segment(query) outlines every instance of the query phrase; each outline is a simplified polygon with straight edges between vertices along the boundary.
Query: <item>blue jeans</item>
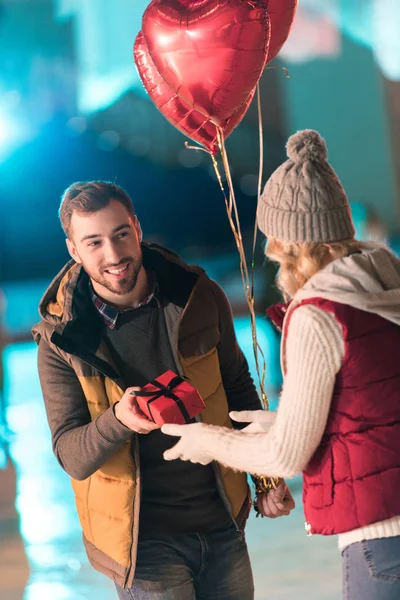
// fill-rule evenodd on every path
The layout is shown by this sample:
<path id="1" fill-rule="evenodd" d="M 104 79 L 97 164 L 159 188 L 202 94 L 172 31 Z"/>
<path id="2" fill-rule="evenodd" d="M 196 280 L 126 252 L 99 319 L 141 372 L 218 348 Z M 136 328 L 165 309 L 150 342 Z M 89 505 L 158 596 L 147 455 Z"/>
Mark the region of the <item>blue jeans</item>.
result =
<path id="1" fill-rule="evenodd" d="M 116 585 L 120 600 L 254 600 L 254 587 L 252 574 L 246 542 L 239 536 L 233 524 L 204 534 L 150 536 L 139 541 L 136 572 L 133 587 L 125 590 Z"/>
<path id="2" fill-rule="evenodd" d="M 388 538 L 368 540 L 352 544 L 345 549 L 342 554 L 343 560 L 343 596 L 345 600 L 400 600 L 400 536 Z"/>

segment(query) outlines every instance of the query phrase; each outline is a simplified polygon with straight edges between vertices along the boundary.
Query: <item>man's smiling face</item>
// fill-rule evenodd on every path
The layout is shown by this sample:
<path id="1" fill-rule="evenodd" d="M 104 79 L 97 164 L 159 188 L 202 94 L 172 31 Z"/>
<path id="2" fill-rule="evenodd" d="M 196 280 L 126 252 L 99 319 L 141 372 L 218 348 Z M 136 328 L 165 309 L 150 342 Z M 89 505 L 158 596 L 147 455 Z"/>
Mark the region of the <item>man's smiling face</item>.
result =
<path id="1" fill-rule="evenodd" d="M 67 240 L 68 249 L 73 259 L 82 266 L 91 279 L 97 292 L 111 302 L 114 294 L 119 304 L 121 297 L 132 292 L 135 288 L 142 267 L 141 230 L 137 218 L 131 215 L 123 204 L 116 200 L 111 200 L 106 207 L 93 213 L 87 213 L 74 211 L 71 218 L 70 236 Z"/>

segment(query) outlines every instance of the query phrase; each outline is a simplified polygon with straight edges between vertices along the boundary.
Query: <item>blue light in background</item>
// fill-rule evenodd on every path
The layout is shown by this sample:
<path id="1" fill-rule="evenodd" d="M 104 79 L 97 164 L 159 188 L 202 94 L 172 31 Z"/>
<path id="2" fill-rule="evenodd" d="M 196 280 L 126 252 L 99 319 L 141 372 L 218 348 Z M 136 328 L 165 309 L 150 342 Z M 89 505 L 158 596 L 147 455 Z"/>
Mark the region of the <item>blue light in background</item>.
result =
<path id="1" fill-rule="evenodd" d="M 352 216 L 356 232 L 355 237 L 360 240 L 366 240 L 367 236 L 366 232 L 367 218 L 368 217 L 367 210 L 365 206 L 359 202 L 350 202 Z"/>
<path id="2" fill-rule="evenodd" d="M 0 160 L 4 160 L 17 148 L 30 138 L 31 133 L 30 128 L 26 123 L 24 117 L 17 111 L 21 101 L 21 94 L 16 90 L 9 90 L 3 93 L 0 87 Z"/>
<path id="3" fill-rule="evenodd" d="M 279 339 L 270 321 L 265 317 L 259 316 L 256 320 L 257 335 L 258 343 L 264 355 L 266 371 L 265 376 L 265 390 L 267 394 L 270 407 L 272 410 L 276 410 L 277 404 L 277 399 L 276 394 L 282 382 L 280 366 L 280 346 Z M 253 348 L 252 335 L 249 317 L 244 316 L 235 318 L 235 331 L 239 345 L 243 351 L 245 355 L 249 365 L 250 372 L 257 387 L 259 389 L 258 378 Z M 258 358 L 261 371 L 263 363 L 261 353 Z"/>
<path id="4" fill-rule="evenodd" d="M 47 423 L 37 370 L 36 344 L 29 342 L 7 347 L 4 358 L 8 383 L 6 392 L 8 408 L 7 412 L 10 429 L 14 432 L 10 446 L 10 454 L 17 471 L 17 485 L 16 506 L 19 516 L 19 527 L 30 569 L 30 577 L 25 589 L 24 600 L 83 600 L 90 597 L 89 589 L 96 582 L 103 593 L 95 595 L 100 600 L 107 600 L 112 597 L 113 584 L 92 570 L 89 566 L 81 540 L 81 530 L 77 514 L 74 508 L 74 497 L 68 475 L 63 472 L 51 450 L 51 437 Z M 80 585 L 74 585 L 78 579 Z"/>
<path id="5" fill-rule="evenodd" d="M 145 95 L 145 91 L 139 79 L 133 59 L 133 43 L 141 27 L 142 16 L 148 4 L 147 0 L 136 0 L 128 2 L 124 0 L 88 0 L 84 2 L 73 0 L 54 0 L 56 20 L 74 19 L 75 42 L 78 72 L 78 110 L 83 114 L 89 114 L 107 108 L 130 88 Z"/>
<path id="6" fill-rule="evenodd" d="M 302 62 L 308 62 L 310 55 L 305 49 L 311 51 L 311 56 L 325 56 L 324 48 L 310 47 L 314 38 L 320 45 L 324 46 L 323 39 L 313 36 L 313 20 L 315 33 L 320 33 L 321 29 L 329 23 L 357 44 L 364 46 L 371 49 L 382 72 L 389 79 L 395 81 L 400 80 L 400 38 L 399 34 L 400 12 L 400 0 L 300 0 L 298 11 L 298 15 L 294 22 L 292 41 L 296 39 L 296 53 L 291 46 L 290 36 L 288 46 L 291 51 L 293 60 L 297 62 L 300 56 Z M 332 35 L 333 31 L 327 27 L 325 35 Z M 333 56 L 337 51 L 336 44 L 333 45 Z M 285 56 L 285 46 L 281 55 Z"/>

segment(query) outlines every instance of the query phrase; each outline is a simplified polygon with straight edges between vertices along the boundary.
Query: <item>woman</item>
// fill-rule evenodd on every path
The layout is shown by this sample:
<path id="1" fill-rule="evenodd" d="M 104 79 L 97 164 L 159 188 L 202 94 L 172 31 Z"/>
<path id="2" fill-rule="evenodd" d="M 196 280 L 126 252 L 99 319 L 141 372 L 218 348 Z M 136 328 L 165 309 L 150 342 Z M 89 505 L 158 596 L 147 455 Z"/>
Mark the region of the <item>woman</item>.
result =
<path id="1" fill-rule="evenodd" d="M 281 355 L 284 383 L 276 418 L 262 411 L 231 414 L 237 421 L 258 423 L 258 430 L 236 431 L 199 424 L 163 426 L 164 433 L 181 436 L 180 442 L 164 456 L 170 460 L 178 458 L 204 464 L 216 460 L 230 467 L 260 475 L 291 477 L 302 472 L 304 477 L 303 501 L 309 534 L 338 535 L 343 559 L 344 597 L 349 600 L 394 600 L 400 598 L 400 261 L 385 248 L 357 241 L 346 195 L 336 174 L 328 163 L 325 142 L 316 131 L 306 130 L 290 137 L 287 147 L 289 160 L 279 167 L 267 183 L 258 207 L 258 225 L 268 239 L 266 255 L 280 265 L 278 283 L 289 303 L 269 310 L 270 317 L 283 329 Z"/>

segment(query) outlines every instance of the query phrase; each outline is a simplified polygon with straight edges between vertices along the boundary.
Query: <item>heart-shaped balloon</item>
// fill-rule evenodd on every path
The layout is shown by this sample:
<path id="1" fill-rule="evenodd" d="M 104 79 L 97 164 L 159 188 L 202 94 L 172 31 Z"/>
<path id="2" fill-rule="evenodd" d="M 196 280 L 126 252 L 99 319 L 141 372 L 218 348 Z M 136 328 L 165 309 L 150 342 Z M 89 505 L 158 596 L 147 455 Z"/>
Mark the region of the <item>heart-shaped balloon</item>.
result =
<path id="1" fill-rule="evenodd" d="M 159 73 L 177 95 L 190 107 L 210 118 L 216 125 L 221 126 L 245 103 L 260 77 L 267 59 L 270 31 L 266 0 L 153 0 L 147 8 L 143 16 L 143 32 L 152 59 Z"/>
<path id="2" fill-rule="evenodd" d="M 268 15 L 270 19 L 270 25 L 271 33 L 268 52 L 267 63 L 274 59 L 287 39 L 295 16 L 298 0 L 268 0 L 267 7 Z"/>
<path id="3" fill-rule="evenodd" d="M 210 119 L 184 102 L 169 86 L 158 71 L 151 57 L 143 33 L 139 32 L 134 45 L 134 59 L 141 79 L 151 99 L 162 114 L 181 132 L 202 145 L 212 154 L 216 154 L 219 150 L 217 138 L 217 129 Z M 221 128 L 226 139 L 243 118 L 249 107 L 254 95 L 255 90 L 253 89 L 243 105 L 228 119 L 223 122 Z"/>

